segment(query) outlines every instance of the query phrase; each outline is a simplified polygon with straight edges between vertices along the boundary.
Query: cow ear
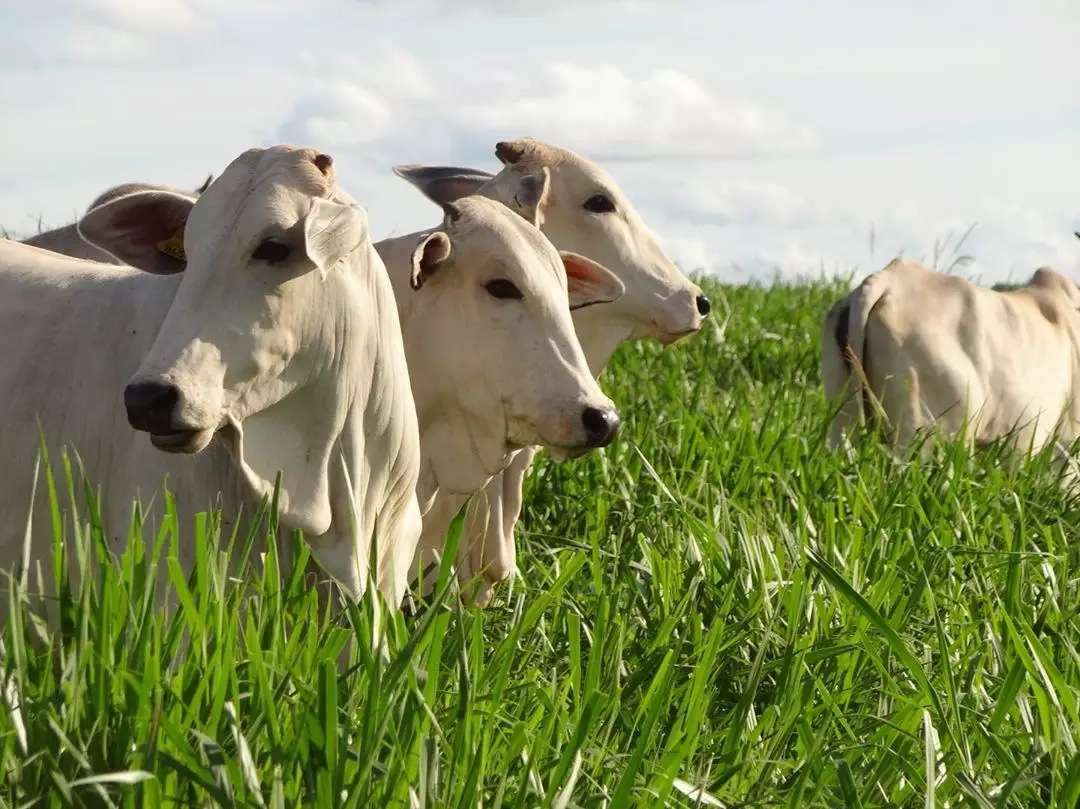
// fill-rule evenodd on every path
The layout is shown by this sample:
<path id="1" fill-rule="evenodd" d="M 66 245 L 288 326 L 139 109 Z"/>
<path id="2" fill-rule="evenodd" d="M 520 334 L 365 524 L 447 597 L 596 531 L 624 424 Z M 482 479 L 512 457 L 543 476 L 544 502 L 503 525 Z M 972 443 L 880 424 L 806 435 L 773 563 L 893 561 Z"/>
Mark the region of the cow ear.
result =
<path id="1" fill-rule="evenodd" d="M 183 242 L 184 228 L 195 200 L 178 193 L 162 190 L 136 191 L 110 200 L 87 211 L 76 225 L 81 238 L 123 263 L 154 274 L 171 274 L 183 271 L 187 265 Z"/>
<path id="2" fill-rule="evenodd" d="M 534 151 L 534 144 L 531 138 L 525 138 L 513 141 L 501 141 L 496 144 L 495 151 L 496 157 L 505 165 L 512 165 L 520 163 L 530 152 Z"/>
<path id="3" fill-rule="evenodd" d="M 411 164 L 394 166 L 393 170 L 396 175 L 404 179 L 418 189 L 429 199 L 439 205 L 472 195 L 495 175 L 482 170 L 458 167 L 436 166 L 426 166 Z"/>
<path id="4" fill-rule="evenodd" d="M 202 185 L 198 187 L 195 191 L 196 195 L 200 195 L 205 192 L 212 182 L 214 177 L 213 173 L 210 173 L 205 180 Z"/>
<path id="5" fill-rule="evenodd" d="M 567 251 L 559 251 L 567 276 L 570 309 L 573 310 L 600 303 L 609 303 L 619 298 L 626 291 L 623 282 L 609 270 L 601 265 L 581 255 Z"/>
<path id="6" fill-rule="evenodd" d="M 346 256 L 358 248 L 366 236 L 366 219 L 360 206 L 319 198 L 314 198 L 304 223 L 305 248 L 308 256 L 323 277 Z"/>
<path id="7" fill-rule="evenodd" d="M 544 219 L 543 215 L 548 199 L 548 193 L 550 186 L 550 169 L 544 165 L 539 172 L 523 174 L 517 171 L 508 171 L 507 182 L 508 187 L 507 204 L 538 229 L 542 226 Z"/>
<path id="8" fill-rule="evenodd" d="M 430 277 L 449 261 L 452 251 L 452 244 L 448 235 L 441 231 L 434 231 L 421 239 L 411 256 L 411 267 L 410 284 L 414 290 L 419 290 Z"/>

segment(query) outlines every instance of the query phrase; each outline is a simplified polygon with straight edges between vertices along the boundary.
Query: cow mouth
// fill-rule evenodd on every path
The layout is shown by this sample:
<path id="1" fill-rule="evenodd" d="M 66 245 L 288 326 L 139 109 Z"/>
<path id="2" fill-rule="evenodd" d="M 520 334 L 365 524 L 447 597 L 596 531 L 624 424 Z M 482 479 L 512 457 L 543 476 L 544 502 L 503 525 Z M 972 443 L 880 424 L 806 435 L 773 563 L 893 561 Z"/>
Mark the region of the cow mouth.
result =
<path id="1" fill-rule="evenodd" d="M 571 446 L 555 446 L 553 445 L 548 447 L 548 454 L 554 461 L 559 463 L 576 459 L 588 454 L 593 448 L 585 445 Z"/>
<path id="2" fill-rule="evenodd" d="M 544 434 L 544 431 L 531 427 L 524 427 L 532 423 L 525 419 L 507 419 L 508 426 L 507 435 L 505 439 L 505 447 L 508 454 L 522 450 L 528 447 L 545 448 L 550 456 L 557 462 L 576 459 L 595 449 L 583 443 L 565 443 L 552 440 Z M 515 430 L 510 427 L 511 423 L 519 426 L 519 430 Z"/>
<path id="3" fill-rule="evenodd" d="M 544 448 L 552 459 L 559 463 L 579 458 L 597 449 L 585 443 L 560 443 L 545 438 L 542 433 L 538 433 L 534 439 L 524 444 L 516 444 L 512 446 L 508 440 L 508 448 L 515 451 L 530 446 L 537 448 Z"/>
<path id="4" fill-rule="evenodd" d="M 700 331 L 700 326 L 691 328 L 678 332 L 658 331 L 654 338 L 662 345 L 668 346 L 686 338 Z"/>
<path id="5" fill-rule="evenodd" d="M 165 452 L 180 454 L 195 454 L 204 449 L 210 442 L 215 432 L 211 429 L 180 429 L 158 432 L 150 432 L 150 440 L 154 447 Z"/>

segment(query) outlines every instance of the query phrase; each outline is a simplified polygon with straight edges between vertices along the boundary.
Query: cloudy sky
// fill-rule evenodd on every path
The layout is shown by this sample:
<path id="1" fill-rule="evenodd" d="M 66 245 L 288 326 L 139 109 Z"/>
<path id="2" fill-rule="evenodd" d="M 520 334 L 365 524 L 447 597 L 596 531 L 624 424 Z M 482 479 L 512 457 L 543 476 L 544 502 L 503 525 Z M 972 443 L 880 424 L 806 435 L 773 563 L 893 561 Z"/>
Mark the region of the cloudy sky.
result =
<path id="1" fill-rule="evenodd" d="M 957 238 L 975 225 L 960 251 L 976 258 L 965 272 L 989 281 L 1025 278 L 1046 263 L 1080 279 L 1080 107 L 1080 4 L 1072 0 L 914 0 L 909 3 L 779 0 L 31 0 L 6 7 L 0 37 L 0 147 L 0 224 L 19 235 L 71 221 L 99 191 L 135 179 L 193 187 L 248 147 L 284 141 L 320 147 L 334 155 L 342 184 L 367 207 L 376 238 L 434 225 L 440 212 L 389 169 L 395 163 L 457 164 L 496 170 L 494 142 L 529 135 L 583 152 L 612 173 L 680 266 L 733 280 L 803 273 L 871 272 L 899 253 L 948 264 Z"/>

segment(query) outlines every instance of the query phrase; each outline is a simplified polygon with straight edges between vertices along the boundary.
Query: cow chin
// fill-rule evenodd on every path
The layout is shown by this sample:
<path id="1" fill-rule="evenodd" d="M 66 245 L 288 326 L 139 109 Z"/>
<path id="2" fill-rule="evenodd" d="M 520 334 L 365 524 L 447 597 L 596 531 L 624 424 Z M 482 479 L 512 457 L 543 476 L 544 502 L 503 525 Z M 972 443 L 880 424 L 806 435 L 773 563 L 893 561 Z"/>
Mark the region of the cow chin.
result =
<path id="1" fill-rule="evenodd" d="M 572 442 L 573 429 L 567 432 L 564 428 L 557 432 L 553 430 L 544 431 L 532 426 L 530 422 L 510 419 L 510 434 L 506 440 L 507 464 L 509 455 L 530 446 L 546 448 L 551 458 L 558 462 L 575 459 L 594 449 L 585 445 Z M 555 435 L 561 436 L 561 440 L 553 440 Z"/>
<path id="2" fill-rule="evenodd" d="M 668 346 L 699 332 L 699 328 L 691 328 L 680 332 L 675 332 L 657 331 L 653 336 L 661 345 Z"/>
<path id="3" fill-rule="evenodd" d="M 196 454 L 205 449 L 210 443 L 215 433 L 214 429 L 189 429 L 187 430 L 176 430 L 163 433 L 150 433 L 150 440 L 154 447 L 165 452 L 179 454 Z"/>
<path id="4" fill-rule="evenodd" d="M 566 461 L 575 459 L 591 452 L 594 448 L 577 442 L 572 438 L 565 431 L 561 431 L 561 440 L 555 440 L 551 433 L 545 436 L 544 431 L 538 431 L 531 440 L 521 445 L 514 447 L 515 450 L 520 449 L 527 445 L 545 448 L 549 456 L 555 461 L 560 463 Z"/>
<path id="5" fill-rule="evenodd" d="M 571 460 L 577 459 L 590 452 L 592 448 L 583 446 L 579 447 L 564 447 L 550 446 L 548 449 L 548 454 L 555 462 L 560 463 Z"/>

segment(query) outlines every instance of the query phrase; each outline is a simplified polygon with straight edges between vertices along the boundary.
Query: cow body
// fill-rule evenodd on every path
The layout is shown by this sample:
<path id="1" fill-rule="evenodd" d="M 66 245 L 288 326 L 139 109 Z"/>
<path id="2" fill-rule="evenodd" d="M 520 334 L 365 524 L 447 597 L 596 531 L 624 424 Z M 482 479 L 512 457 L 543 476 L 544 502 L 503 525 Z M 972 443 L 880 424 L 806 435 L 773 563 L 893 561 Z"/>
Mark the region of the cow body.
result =
<path id="1" fill-rule="evenodd" d="M 118 554 L 126 541 L 135 496 L 147 507 L 155 496 L 160 508 L 163 476 L 167 475 L 182 519 L 213 507 L 219 489 L 224 495 L 223 533 L 235 526 L 243 487 L 223 446 L 216 441 L 195 459 L 163 453 L 131 430 L 123 405 L 122 390 L 151 348 L 173 300 L 182 276 L 152 277 L 136 269 L 59 256 L 44 249 L 0 242 L 0 319 L 6 344 L 27 349 L 0 353 L 0 452 L 6 460 L 0 479 L 3 513 L 11 516 L 0 527 L 0 559 L 6 567 L 20 558 L 25 516 L 34 487 L 33 472 L 41 426 L 54 478 L 61 494 L 64 490 L 61 450 L 66 447 L 77 473 L 80 465 L 87 481 L 102 488 L 102 517 L 111 546 Z M 51 564 L 46 562 L 52 530 L 43 467 L 34 494 L 32 563 L 39 562 L 51 577 Z M 194 563 L 191 545 L 181 544 L 177 550 L 186 570 Z M 161 520 L 151 516 L 147 536 Z"/>
<path id="2" fill-rule="evenodd" d="M 120 264 L 121 262 L 100 249 L 84 241 L 79 235 L 77 222 L 64 226 L 40 233 L 22 240 L 24 244 L 76 258 L 80 258 L 105 263 Z"/>
<path id="3" fill-rule="evenodd" d="M 598 377 L 617 348 L 625 341 L 651 338 L 667 345 L 697 332 L 712 306 L 699 288 L 687 279 L 669 259 L 615 181 L 600 166 L 577 153 L 529 138 L 497 143 L 495 152 L 503 167 L 497 174 L 470 168 L 414 165 L 394 167 L 397 173 L 439 204 L 473 195 L 494 199 L 523 215 L 530 216 L 529 180 L 545 171 L 550 173 L 550 190 L 539 209 L 538 226 L 556 248 L 589 257 L 611 271 L 625 285 L 625 293 L 611 303 L 574 309 L 571 320 L 592 374 Z M 470 596 L 479 607 L 489 602 L 495 584 L 508 578 L 516 567 L 515 529 L 522 507 L 522 486 L 538 447 L 532 446 L 517 451 L 507 465 L 469 504 L 455 566 L 461 583 L 478 578 Z M 564 460 L 565 455 L 555 450 L 552 456 Z"/>
<path id="4" fill-rule="evenodd" d="M 350 597 L 360 597 L 371 577 L 390 602 L 400 603 L 421 524 L 415 493 L 420 457 L 416 419 L 392 289 L 370 240 L 362 210 L 335 185 L 328 157 L 307 149 L 283 146 L 245 151 L 198 201 L 174 192 L 146 191 L 122 195 L 88 211 L 79 224 L 80 234 L 116 258 L 140 261 L 168 235 L 183 229 L 183 272 L 158 276 L 139 268 L 75 259 L 15 242 L 0 243 L 0 331 L 9 350 L 0 355 L 0 501 L 7 516 L 27 513 L 40 423 L 54 468 L 61 446 L 76 450 L 90 484 L 101 491 L 104 530 L 115 552 L 123 551 L 134 497 L 150 507 L 150 524 L 160 523 L 164 475 L 182 521 L 197 511 L 221 506 L 224 537 L 273 490 L 276 476 L 282 475 L 278 518 L 284 530 L 300 529 L 317 557 Z M 44 485 L 38 482 L 29 559 L 22 560 L 23 520 L 8 518 L 0 528 L 0 562 L 40 564 L 48 579 L 52 528 Z M 179 544 L 180 563 L 191 571 L 193 547 Z M 371 541 L 379 542 L 375 571 L 367 570 Z"/>
<path id="5" fill-rule="evenodd" d="M 1069 444 L 1076 439 L 1080 413 L 1080 294 L 1073 282 L 1048 267 L 1037 270 L 1028 286 L 1008 291 L 993 291 L 960 278 L 935 272 L 913 261 L 897 259 L 871 276 L 829 310 L 823 325 L 822 364 L 826 396 L 833 402 L 847 389 L 849 396 L 831 423 L 829 445 L 835 449 L 853 429 L 876 417 L 876 400 L 887 420 L 886 437 L 902 450 L 909 447 L 917 429 L 934 426 L 946 437 L 955 437 L 963 426 L 966 439 L 977 446 L 1012 434 L 1018 449 L 1038 451 L 1054 440 Z"/>

